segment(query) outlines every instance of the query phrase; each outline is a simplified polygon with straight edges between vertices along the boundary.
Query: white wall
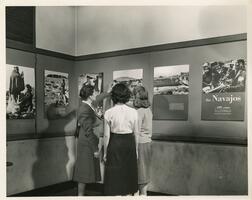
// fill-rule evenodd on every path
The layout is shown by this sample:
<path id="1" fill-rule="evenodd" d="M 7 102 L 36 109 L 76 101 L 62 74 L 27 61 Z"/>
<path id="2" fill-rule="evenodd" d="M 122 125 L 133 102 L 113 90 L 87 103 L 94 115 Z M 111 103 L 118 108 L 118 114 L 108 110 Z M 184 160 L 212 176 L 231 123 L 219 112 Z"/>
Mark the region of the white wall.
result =
<path id="1" fill-rule="evenodd" d="M 78 56 L 140 47 L 177 42 L 213 37 L 237 34 L 247 32 L 246 27 L 246 6 L 129 6 L 82 6 L 78 7 L 64 6 L 58 7 L 36 6 L 36 47 L 67 54 Z"/>
<path id="2" fill-rule="evenodd" d="M 58 52 L 73 55 L 75 55 L 75 7 L 71 7 L 67 6 L 63 7 L 49 7 L 37 6 L 36 9 L 36 47 L 44 49 Z"/>
<path id="3" fill-rule="evenodd" d="M 133 48 L 184 41 L 236 34 L 242 33 L 246 32 L 246 6 L 158 6 L 145 7 L 141 6 L 137 7 L 95 6 L 89 6 L 87 7 L 77 7 L 77 37 L 76 56 L 107 52 L 112 51 Z"/>

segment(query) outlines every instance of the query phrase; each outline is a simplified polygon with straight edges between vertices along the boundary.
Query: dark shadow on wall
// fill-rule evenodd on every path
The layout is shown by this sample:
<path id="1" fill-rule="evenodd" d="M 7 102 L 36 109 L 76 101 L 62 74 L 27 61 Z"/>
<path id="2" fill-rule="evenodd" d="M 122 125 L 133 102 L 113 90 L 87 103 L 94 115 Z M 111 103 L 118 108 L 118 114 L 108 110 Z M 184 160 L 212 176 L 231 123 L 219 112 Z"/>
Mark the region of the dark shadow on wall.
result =
<path id="1" fill-rule="evenodd" d="M 69 150 L 66 143 L 66 138 L 64 137 L 65 133 L 65 127 L 76 118 L 76 112 L 77 111 L 73 110 L 66 115 L 60 118 L 50 118 L 49 123 L 47 130 L 43 134 L 47 136 L 53 131 L 53 137 L 44 138 L 46 137 L 37 139 L 36 156 L 37 160 L 35 162 L 32 168 L 32 174 L 34 186 L 33 189 L 41 188 L 46 186 L 68 181 L 69 179 L 69 175 L 66 167 L 69 161 Z M 54 133 L 61 134 L 63 135 L 56 138 Z M 40 195 L 43 196 L 43 194 Z"/>

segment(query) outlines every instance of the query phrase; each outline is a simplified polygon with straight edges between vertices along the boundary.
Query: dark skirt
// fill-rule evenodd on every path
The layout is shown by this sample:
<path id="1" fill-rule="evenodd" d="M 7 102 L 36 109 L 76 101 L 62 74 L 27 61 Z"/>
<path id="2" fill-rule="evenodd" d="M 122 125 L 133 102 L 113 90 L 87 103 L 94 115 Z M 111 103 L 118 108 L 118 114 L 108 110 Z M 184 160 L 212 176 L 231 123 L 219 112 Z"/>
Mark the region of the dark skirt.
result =
<path id="1" fill-rule="evenodd" d="M 84 183 L 94 183 L 100 181 L 101 179 L 100 164 L 99 159 L 94 157 L 94 150 L 90 144 L 82 142 L 78 142 L 77 147 L 77 157 L 74 170 L 73 176 L 73 180 L 77 182 Z"/>
<path id="2" fill-rule="evenodd" d="M 138 191 L 138 186 L 137 162 L 136 150 L 135 139 L 134 134 L 119 134 L 111 133 L 107 151 L 107 160 L 105 164 L 104 188 L 105 195 L 113 196 L 116 195 L 123 195 L 132 194 Z"/>

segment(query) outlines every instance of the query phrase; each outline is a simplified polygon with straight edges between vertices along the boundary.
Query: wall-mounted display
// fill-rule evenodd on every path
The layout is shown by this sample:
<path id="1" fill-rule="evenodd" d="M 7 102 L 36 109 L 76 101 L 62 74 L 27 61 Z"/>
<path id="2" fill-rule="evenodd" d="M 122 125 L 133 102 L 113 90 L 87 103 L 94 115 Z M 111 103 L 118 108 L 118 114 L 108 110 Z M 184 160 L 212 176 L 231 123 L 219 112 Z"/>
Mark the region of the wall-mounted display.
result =
<path id="1" fill-rule="evenodd" d="M 61 116 L 65 114 L 65 108 L 69 103 L 69 84 L 68 75 L 67 73 L 45 70 L 44 89 L 44 93 L 45 95 L 44 102 L 47 113 L 50 112 L 46 109 L 53 107 L 51 106 L 58 107 L 57 112 L 56 114 Z"/>
<path id="2" fill-rule="evenodd" d="M 100 95 L 103 90 L 103 73 L 85 73 L 80 75 L 78 81 L 78 95 L 80 90 L 83 85 L 90 85 L 94 86 L 94 92 L 95 96 Z M 101 101 L 100 104 L 96 106 L 97 112 L 97 113 L 101 113 L 103 109 L 103 106 Z"/>
<path id="3" fill-rule="evenodd" d="M 244 120 L 245 89 L 246 77 L 246 61 L 243 59 L 235 59 L 237 60 L 219 61 L 211 62 L 207 62 L 202 65 L 203 70 L 202 81 L 202 107 L 201 120 L 236 120 L 240 121 Z"/>
<path id="4" fill-rule="evenodd" d="M 96 94 L 100 94 L 102 92 L 103 88 L 103 73 L 85 73 L 87 74 L 82 74 L 79 76 L 78 83 L 78 91 L 80 91 L 81 87 L 84 85 L 90 85 L 94 86 L 94 91 Z"/>
<path id="5" fill-rule="evenodd" d="M 7 115 L 7 119 L 31 119 L 35 118 L 35 113 L 36 109 L 35 104 L 35 79 L 34 68 L 24 67 L 23 66 L 11 65 L 7 64 L 6 69 L 6 103 L 7 107 L 6 111 Z"/>
<path id="6" fill-rule="evenodd" d="M 174 66 L 164 66 L 154 67 L 154 73 L 153 94 L 154 92 L 153 101 L 153 118 L 157 120 L 186 120 L 188 115 L 188 104 L 189 82 L 189 65 L 178 65 Z"/>
<path id="7" fill-rule="evenodd" d="M 143 69 L 133 69 L 129 70 L 124 70 L 114 71 L 113 74 L 113 79 L 114 83 L 123 83 L 127 85 L 131 91 L 132 92 L 136 86 L 139 86 L 143 84 Z M 128 103 L 126 103 L 130 106 L 133 106 L 133 99 L 132 97 Z"/>

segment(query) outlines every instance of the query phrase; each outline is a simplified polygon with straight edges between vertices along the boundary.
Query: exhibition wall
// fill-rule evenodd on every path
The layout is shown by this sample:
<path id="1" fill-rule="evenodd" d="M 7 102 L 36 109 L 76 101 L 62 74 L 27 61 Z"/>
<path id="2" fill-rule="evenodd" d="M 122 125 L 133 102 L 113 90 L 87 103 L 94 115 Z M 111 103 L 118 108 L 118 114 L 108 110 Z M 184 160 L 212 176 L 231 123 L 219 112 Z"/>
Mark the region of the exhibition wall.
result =
<path id="1" fill-rule="evenodd" d="M 16 134 L 29 133 L 30 135 L 26 140 L 12 141 L 7 141 L 7 153 L 9 162 L 13 162 L 13 166 L 7 167 L 8 187 L 7 193 L 9 195 L 71 180 L 71 175 L 75 158 L 75 141 L 73 136 L 38 139 L 32 139 L 32 134 L 45 135 L 45 137 L 63 136 L 71 133 L 66 130 L 75 128 L 76 123 L 74 118 L 49 120 L 44 115 L 44 99 L 40 98 L 44 93 L 44 69 L 55 71 L 65 72 L 69 74 L 70 90 L 70 100 L 69 111 L 74 110 L 78 104 L 78 76 L 83 73 L 94 73 L 103 72 L 104 78 L 104 89 L 106 90 L 113 77 L 113 71 L 117 70 L 143 68 L 143 83 L 149 90 L 152 98 L 153 82 L 153 66 L 188 64 L 190 65 L 189 105 L 188 120 L 184 121 L 164 120 L 153 120 L 153 133 L 154 137 L 153 148 L 153 159 L 151 175 L 152 179 L 150 186 L 150 191 L 174 194 L 196 195 L 201 194 L 216 194 L 220 195 L 231 194 L 247 194 L 247 149 L 245 144 L 225 144 L 225 140 L 232 139 L 232 141 L 246 141 L 246 116 L 244 121 L 204 121 L 200 119 L 202 63 L 207 61 L 246 58 L 246 41 L 239 41 L 205 46 L 193 47 L 163 51 L 82 61 L 72 61 L 41 55 L 37 55 L 36 82 L 37 94 L 39 98 L 37 104 L 37 112 L 41 114 L 37 118 L 35 129 L 34 125 L 35 121 L 29 120 L 7 120 L 8 134 Z M 7 63 L 32 67 L 36 64 L 34 54 L 11 49 L 7 49 Z M 193 136 L 190 141 L 184 142 L 178 139 L 174 141 L 155 141 L 161 136 Z M 191 184 L 181 184 L 178 180 L 183 181 L 183 177 L 191 177 Z M 201 173 L 195 172 L 195 167 L 201 162 Z M 200 143 L 194 143 L 199 137 L 205 137 L 205 141 Z M 212 145 L 218 138 L 222 138 L 222 143 Z M 25 159 L 29 165 L 18 165 Z M 226 167 L 231 163 L 236 163 L 235 167 Z M 164 163 L 163 167 L 157 166 L 156 163 Z M 19 181 L 15 181 L 16 176 L 20 177 Z M 217 184 L 222 187 L 210 187 Z M 205 143 L 212 137 L 209 144 Z M 213 176 L 213 170 L 218 172 Z M 231 173 L 234 179 L 229 179 Z M 55 173 L 55 169 L 59 169 L 58 173 Z M 166 172 L 173 171 L 172 175 Z M 62 149 L 60 155 L 58 149 Z M 174 184 L 174 187 L 167 187 Z"/>
<path id="2" fill-rule="evenodd" d="M 75 137 L 65 135 L 73 135 L 76 126 L 75 111 L 75 106 L 73 102 L 72 94 L 75 89 L 73 83 L 73 72 L 74 62 L 69 60 L 38 54 L 7 48 L 6 51 L 6 63 L 14 65 L 23 66 L 35 68 L 36 104 L 36 115 L 35 119 L 11 119 L 7 120 L 7 161 L 12 165 L 7 167 L 7 195 L 15 194 L 63 182 L 70 181 L 72 177 L 72 173 L 75 156 Z M 67 108 L 67 115 L 57 119 L 48 119 L 44 104 L 44 69 L 55 71 L 68 73 L 69 77 L 69 85 L 70 95 L 69 104 Z M 9 76 L 5 78 L 9 81 Z"/>
<path id="3" fill-rule="evenodd" d="M 75 118 L 74 106 L 73 101 L 72 94 L 75 89 L 73 84 L 74 80 L 73 73 L 74 62 L 69 60 L 63 59 L 42 55 L 37 55 L 33 53 L 26 52 L 7 48 L 6 56 L 6 60 L 7 64 L 30 67 L 35 68 L 36 105 L 36 119 L 15 119 L 7 120 L 7 136 L 14 135 L 16 136 L 25 134 L 26 135 L 30 134 L 30 137 L 34 137 L 38 134 L 66 135 L 73 134 L 76 125 Z M 62 118 L 49 120 L 47 116 L 47 112 L 44 106 L 44 71 L 45 69 L 54 71 L 65 72 L 69 74 L 69 80 L 70 94 L 69 105 L 67 108 L 67 115 Z M 9 77 L 6 78 L 9 79 Z M 64 124 L 64 126 L 61 125 Z"/>
<path id="4" fill-rule="evenodd" d="M 157 52 L 153 52 L 141 54 L 121 56 L 108 58 L 83 61 L 79 61 L 75 62 L 75 84 L 74 88 L 77 88 L 76 81 L 79 74 L 84 73 L 93 73 L 104 72 L 104 85 L 107 86 L 111 83 L 113 78 L 112 75 L 115 70 L 143 68 L 143 83 L 148 89 L 151 101 L 153 94 L 153 68 L 156 66 L 168 66 L 189 64 L 189 95 L 188 100 L 189 104 L 188 109 L 188 120 L 183 121 L 179 120 L 153 120 L 153 134 L 156 135 L 181 136 L 191 136 L 197 139 L 197 137 L 216 138 L 229 138 L 246 140 L 247 136 L 246 127 L 246 111 L 245 113 L 245 121 L 201 121 L 201 105 L 202 83 L 202 65 L 204 62 L 219 61 L 241 58 L 246 58 L 246 41 L 242 41 L 238 42 L 234 42 L 210 45 L 177 49 Z M 73 93 L 76 95 L 75 100 L 75 104 L 76 102 L 77 93 Z"/>

